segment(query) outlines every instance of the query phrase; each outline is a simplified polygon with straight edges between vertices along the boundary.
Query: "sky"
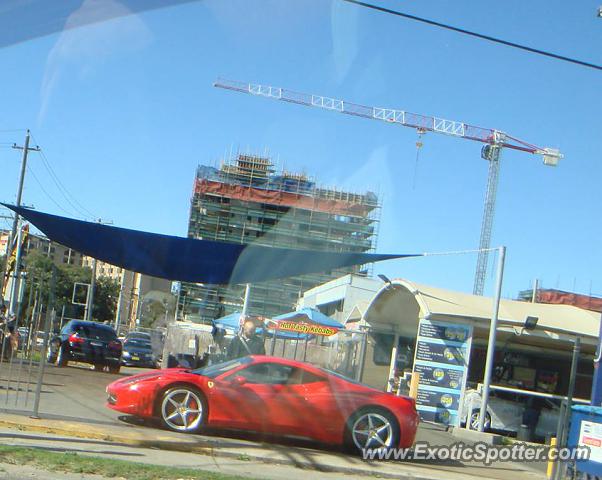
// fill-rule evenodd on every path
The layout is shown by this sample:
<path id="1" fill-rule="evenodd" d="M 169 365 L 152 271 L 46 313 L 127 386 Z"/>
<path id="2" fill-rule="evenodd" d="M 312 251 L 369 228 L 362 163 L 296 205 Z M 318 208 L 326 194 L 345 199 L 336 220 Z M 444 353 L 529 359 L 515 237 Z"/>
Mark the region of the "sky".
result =
<path id="1" fill-rule="evenodd" d="M 503 296 L 514 297 L 538 278 L 543 287 L 602 294 L 599 210 L 601 203 L 601 72 L 493 44 L 335 0 L 205 0 L 127 15 L 132 0 L 103 0 L 104 8 L 114 9 L 116 19 L 69 29 L 94 17 L 99 0 L 77 0 L 61 32 L 0 48 L 0 167 L 0 200 L 14 203 L 21 153 L 9 146 L 21 142 L 28 127 L 45 155 L 31 152 L 23 202 L 43 211 L 85 219 L 101 218 L 118 226 L 185 236 L 196 164 L 215 164 L 231 151 L 268 152 L 281 168 L 309 173 L 322 185 L 379 193 L 383 203 L 377 248 L 379 253 L 455 252 L 478 247 L 488 163 L 480 158 L 480 143 L 427 133 L 417 159 L 417 133 L 412 129 L 226 91 L 211 86 L 218 77 L 275 86 L 334 97 L 365 105 L 395 108 L 498 129 L 538 146 L 559 148 L 565 157 L 556 168 L 544 166 L 540 157 L 508 150 L 503 153 L 492 244 L 507 246 Z M 374 0 L 380 5 L 595 63 L 602 63 L 602 19 L 596 18 L 597 3 L 538 0 L 497 2 L 436 0 L 425 2 Z M 472 292 L 476 255 L 464 254 L 397 260 L 374 266 L 375 273 L 461 291 Z M 19 24 L 8 6 L 0 14 L 1 22 Z M 495 276 L 490 264 L 485 293 L 491 295 Z M 44 23 L 44 8 L 26 20 Z M 57 185 L 45 162 L 60 180 Z"/>

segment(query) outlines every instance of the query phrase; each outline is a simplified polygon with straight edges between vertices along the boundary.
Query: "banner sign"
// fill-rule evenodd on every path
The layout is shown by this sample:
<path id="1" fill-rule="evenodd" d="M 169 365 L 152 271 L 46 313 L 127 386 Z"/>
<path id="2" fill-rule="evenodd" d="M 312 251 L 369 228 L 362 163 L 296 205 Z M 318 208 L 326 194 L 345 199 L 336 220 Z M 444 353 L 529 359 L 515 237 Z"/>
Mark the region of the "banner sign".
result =
<path id="1" fill-rule="evenodd" d="M 472 325 L 458 324 L 421 319 L 419 323 L 414 362 L 414 372 L 420 373 L 420 378 L 416 402 L 416 407 L 422 420 L 451 425 L 459 425 L 458 413 L 463 399 L 470 355 L 472 336 Z"/>
<path id="2" fill-rule="evenodd" d="M 290 321 L 276 321 L 274 327 L 274 329 L 299 333 L 326 336 L 331 336 L 337 333 L 338 329 L 334 327 L 329 327 L 316 324 L 305 323 Z"/>

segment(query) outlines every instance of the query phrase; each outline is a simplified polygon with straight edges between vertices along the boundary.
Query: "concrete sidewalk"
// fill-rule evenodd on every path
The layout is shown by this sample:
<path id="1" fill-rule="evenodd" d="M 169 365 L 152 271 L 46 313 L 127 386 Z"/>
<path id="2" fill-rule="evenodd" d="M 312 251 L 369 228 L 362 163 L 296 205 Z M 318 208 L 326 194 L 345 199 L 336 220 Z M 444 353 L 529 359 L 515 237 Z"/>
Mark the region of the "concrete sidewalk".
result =
<path id="1" fill-rule="evenodd" d="M 63 442 L 72 442 L 76 445 L 95 446 L 95 451 L 112 452 L 120 459 L 118 451 L 134 449 L 138 452 L 133 458 L 136 462 L 148 457 L 149 463 L 188 466 L 188 462 L 205 463 L 210 460 L 200 460 L 199 454 L 211 457 L 211 462 L 218 463 L 240 461 L 264 464 L 264 474 L 270 470 L 267 464 L 349 475 L 376 476 L 383 478 L 406 478 L 430 480 L 446 480 L 452 478 L 462 480 L 473 480 L 477 477 L 505 480 L 510 477 L 540 479 L 544 478 L 543 474 L 526 465 L 511 463 L 502 463 L 489 466 L 457 462 L 379 461 L 369 461 L 330 450 L 318 450 L 310 447 L 316 445 L 301 441 L 276 439 L 266 444 L 260 437 L 249 442 L 249 434 L 244 434 L 246 439 L 220 436 L 192 435 L 183 435 L 146 426 L 142 423 L 125 423 L 121 426 L 92 424 L 78 421 L 51 419 L 33 419 L 25 416 L 2 413 L 0 417 L 3 440 L 23 438 L 25 432 L 37 434 L 33 436 L 37 442 L 56 442 L 58 437 Z M 442 445 L 448 436 L 436 431 L 430 433 L 429 444 Z M 174 463 L 177 452 L 188 455 L 188 460 L 180 459 Z M 159 462 L 160 458 L 166 458 L 166 463 Z"/>

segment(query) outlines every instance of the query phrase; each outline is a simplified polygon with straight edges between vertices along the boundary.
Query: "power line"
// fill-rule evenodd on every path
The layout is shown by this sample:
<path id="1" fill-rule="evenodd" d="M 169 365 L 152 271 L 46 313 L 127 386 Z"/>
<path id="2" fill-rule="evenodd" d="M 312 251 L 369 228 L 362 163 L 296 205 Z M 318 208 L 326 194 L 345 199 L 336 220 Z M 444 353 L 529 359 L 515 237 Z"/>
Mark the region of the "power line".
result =
<path id="1" fill-rule="evenodd" d="M 565 56 L 523 45 L 487 35 L 468 30 L 432 20 L 364 2 L 357 0 L 341 0 L 343 1 L 363 7 L 405 18 L 470 36 L 494 43 L 500 44 L 532 53 L 594 69 L 598 70 L 602 70 L 602 66 Z"/>
<path id="2" fill-rule="evenodd" d="M 82 205 L 69 191 L 64 185 L 57 174 L 56 174 L 43 150 L 40 150 L 39 153 L 43 163 L 51 178 L 64 198 L 71 206 L 74 210 L 84 217 L 89 217 L 95 218 L 99 217 Z M 34 136 L 31 137 L 36 141 Z"/>
<path id="3" fill-rule="evenodd" d="M 71 216 L 72 215 L 74 215 L 61 206 L 48 192 L 44 187 L 42 183 L 37 176 L 33 170 L 28 166 L 27 169 L 34 179 L 42 191 L 55 205 L 58 208 L 65 213 Z"/>

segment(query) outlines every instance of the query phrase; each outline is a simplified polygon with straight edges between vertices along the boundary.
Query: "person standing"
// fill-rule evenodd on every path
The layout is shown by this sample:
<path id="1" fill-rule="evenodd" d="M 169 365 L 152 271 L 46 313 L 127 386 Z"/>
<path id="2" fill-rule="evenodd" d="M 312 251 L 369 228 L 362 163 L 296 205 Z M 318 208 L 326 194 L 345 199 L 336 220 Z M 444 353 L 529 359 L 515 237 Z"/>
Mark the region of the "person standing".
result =
<path id="1" fill-rule="evenodd" d="M 249 355 L 265 355 L 266 352 L 263 340 L 256 334 L 256 324 L 251 320 L 245 320 L 242 330 L 237 336 L 232 339 L 227 349 L 227 359 L 233 359 L 243 357 Z"/>

